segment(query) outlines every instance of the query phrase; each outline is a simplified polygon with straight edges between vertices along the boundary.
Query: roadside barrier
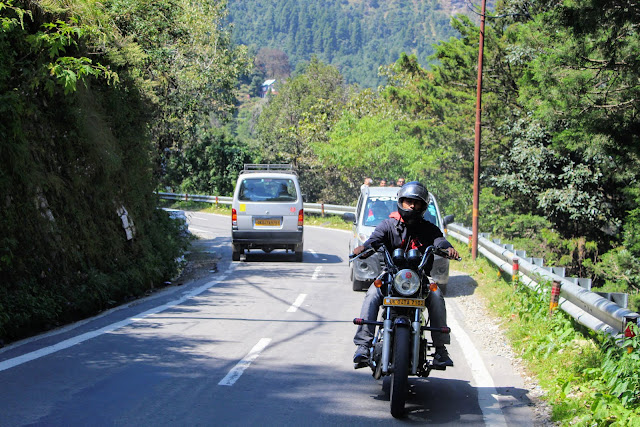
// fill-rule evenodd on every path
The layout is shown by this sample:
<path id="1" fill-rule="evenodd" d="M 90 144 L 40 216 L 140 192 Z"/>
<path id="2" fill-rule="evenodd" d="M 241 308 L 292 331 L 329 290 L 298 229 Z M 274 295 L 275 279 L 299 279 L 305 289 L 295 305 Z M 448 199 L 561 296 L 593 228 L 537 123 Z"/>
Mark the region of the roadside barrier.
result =
<path id="1" fill-rule="evenodd" d="M 185 194 L 165 192 L 156 192 L 161 199 L 172 200 L 190 201 L 210 203 L 230 205 L 232 204 L 233 198 L 229 196 L 214 196 L 190 194 Z M 348 212 L 353 213 L 355 212 L 355 207 L 320 203 L 303 203 L 304 212 L 311 213 L 317 213 L 323 215 L 327 214 L 334 215 L 341 215 Z"/>
<path id="2" fill-rule="evenodd" d="M 530 288 L 538 292 L 550 292 L 549 288 L 542 287 L 540 283 L 559 283 L 559 290 L 558 307 L 573 317 L 576 321 L 594 331 L 601 331 L 618 338 L 622 338 L 628 322 L 637 323 L 640 315 L 594 292 L 590 292 L 591 283 L 590 279 L 575 278 L 565 277 L 565 267 L 545 267 L 543 259 L 526 257 L 526 252 L 514 250 L 513 245 L 501 245 L 498 240 L 492 241 L 488 239 L 489 235 L 483 233 L 478 238 L 478 251 L 501 270 L 506 272 Z M 448 224 L 448 235 L 466 244 L 472 232 L 460 224 Z"/>

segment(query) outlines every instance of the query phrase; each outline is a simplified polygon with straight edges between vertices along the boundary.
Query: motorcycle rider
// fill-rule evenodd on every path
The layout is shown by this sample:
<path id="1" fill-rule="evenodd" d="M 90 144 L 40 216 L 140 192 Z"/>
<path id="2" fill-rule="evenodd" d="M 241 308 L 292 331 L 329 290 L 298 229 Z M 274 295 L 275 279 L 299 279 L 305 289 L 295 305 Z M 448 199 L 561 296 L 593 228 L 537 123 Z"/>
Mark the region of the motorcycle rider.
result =
<path id="1" fill-rule="evenodd" d="M 400 188 L 397 197 L 398 210 L 391 215 L 377 226 L 367 241 L 362 245 L 355 248 L 353 252 L 356 256 L 372 246 L 375 250 L 384 244 L 391 254 L 394 249 L 401 248 L 406 251 L 410 249 L 420 249 L 422 253 L 428 246 L 432 245 L 447 251 L 450 257 L 458 258 L 459 254 L 445 238 L 438 227 L 423 218 L 425 212 L 429 203 L 429 194 L 425 186 L 419 182 L 413 181 L 405 184 Z M 367 366 L 367 362 L 375 331 L 375 325 L 360 325 L 354 338 L 357 348 L 353 358 L 355 369 Z M 431 291 L 426 301 L 432 327 L 446 327 L 446 310 L 444 298 L 440 290 Z M 372 284 L 366 294 L 363 303 L 360 317 L 366 320 L 376 321 L 383 298 L 381 289 Z M 445 367 L 454 365 L 447 352 L 445 344 L 450 344 L 450 335 L 439 332 L 432 332 L 432 340 L 435 348 L 434 365 Z"/>

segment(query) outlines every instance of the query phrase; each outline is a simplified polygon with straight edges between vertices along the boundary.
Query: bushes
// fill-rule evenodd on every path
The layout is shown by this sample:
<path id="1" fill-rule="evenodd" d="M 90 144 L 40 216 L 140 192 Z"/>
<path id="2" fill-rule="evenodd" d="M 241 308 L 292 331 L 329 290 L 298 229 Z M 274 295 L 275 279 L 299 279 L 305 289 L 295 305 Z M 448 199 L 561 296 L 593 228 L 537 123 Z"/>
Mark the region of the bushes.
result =
<path id="1" fill-rule="evenodd" d="M 458 267 L 474 276 L 479 284 L 478 292 L 489 301 L 491 307 L 502 319 L 502 326 L 506 329 L 514 350 L 523 360 L 529 371 L 533 372 L 546 394 L 544 398 L 553 406 L 553 420 L 562 425 L 601 426 L 611 425 L 631 427 L 640 415 L 640 341 L 637 337 L 624 344 L 632 345 L 633 351 L 628 354 L 625 347 L 620 347 L 607 336 L 597 335 L 578 324 L 567 314 L 557 311 L 551 318 L 548 314 L 549 304 L 549 285 L 544 293 L 537 293 L 522 285 L 516 286 L 495 276 L 494 269 L 481 257 L 472 264 L 463 253 L 464 260 Z"/>
<path id="2" fill-rule="evenodd" d="M 484 188 L 481 193 L 480 208 L 482 219 L 479 231 L 492 233 L 492 238 L 500 238 L 505 243 L 512 243 L 516 249 L 527 251 L 527 256 L 544 258 L 546 265 L 567 267 L 567 276 L 592 278 L 595 290 L 607 292 L 625 292 L 629 294 L 629 309 L 636 311 L 640 310 L 640 247 L 638 241 L 640 210 L 635 210 L 630 212 L 621 231 L 597 242 L 589 240 L 585 237 L 565 237 L 546 219 L 537 215 L 512 213 L 513 202 L 505 197 L 494 195 L 492 188 Z"/>
<path id="3" fill-rule="evenodd" d="M 90 16 L 80 16 L 86 9 L 44 9 L 47 2 L 28 2 L 26 11 L 12 6 L 13 1 L 0 2 L 0 107 L 0 212 L 0 340 L 13 340 L 99 312 L 129 298 L 141 295 L 175 274 L 177 258 L 187 244 L 166 213 L 156 210 L 151 157 L 152 142 L 148 125 L 152 108 L 124 64 L 112 64 L 108 73 L 81 72 L 87 64 L 100 65 L 89 60 L 87 55 L 107 65 L 110 61 L 100 52 L 91 51 L 96 28 L 89 26 Z M 135 235 L 128 241 L 118 212 L 124 206 L 135 226 Z M 111 78 L 115 72 L 123 74 L 116 85 Z"/>
<path id="4" fill-rule="evenodd" d="M 188 243 L 187 237 L 181 235 L 180 225 L 161 210 L 153 209 L 150 220 L 138 234 L 134 242 L 127 242 L 121 229 L 119 244 L 105 249 L 113 255 L 99 265 L 84 258 L 69 259 L 62 256 L 61 262 L 75 265 L 79 269 L 73 274 L 64 274 L 41 277 L 41 273 L 24 271 L 20 277 L 15 276 L 11 282 L 4 282 L 0 289 L 0 340 L 9 341 L 17 339 L 98 313 L 130 299 L 141 296 L 159 286 L 178 273 L 178 264 L 176 260 L 184 251 Z"/>

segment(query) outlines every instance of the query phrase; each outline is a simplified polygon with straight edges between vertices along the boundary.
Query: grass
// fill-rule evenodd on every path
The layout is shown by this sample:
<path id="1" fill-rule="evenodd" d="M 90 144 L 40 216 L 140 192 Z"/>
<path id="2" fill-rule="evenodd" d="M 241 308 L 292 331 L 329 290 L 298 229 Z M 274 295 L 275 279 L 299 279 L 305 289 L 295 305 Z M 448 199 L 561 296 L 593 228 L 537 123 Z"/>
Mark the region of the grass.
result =
<path id="1" fill-rule="evenodd" d="M 539 295 L 520 284 L 511 282 L 511 278 L 501 273 L 485 259 L 479 256 L 474 263 L 468 248 L 458 245 L 463 259 L 455 268 L 473 277 L 478 284 L 477 292 L 487 303 L 490 310 L 500 318 L 500 322 L 515 352 L 523 361 L 526 367 L 537 379 L 546 394 L 545 398 L 552 407 L 552 420 L 562 425 L 602 426 L 608 425 L 631 426 L 640 425 L 640 412 L 638 401 L 640 377 L 637 352 L 627 355 L 625 349 L 620 348 L 607 339 L 575 323 L 571 317 L 560 311 L 549 316 L 549 291 Z M 623 405 L 625 390 L 632 397 Z"/>

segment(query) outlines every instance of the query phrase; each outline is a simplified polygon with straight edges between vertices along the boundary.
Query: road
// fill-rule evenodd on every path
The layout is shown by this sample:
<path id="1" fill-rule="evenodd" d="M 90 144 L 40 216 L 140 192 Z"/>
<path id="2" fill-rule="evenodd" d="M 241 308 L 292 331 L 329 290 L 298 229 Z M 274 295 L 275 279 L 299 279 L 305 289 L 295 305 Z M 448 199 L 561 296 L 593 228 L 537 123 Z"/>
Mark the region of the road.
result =
<path id="1" fill-rule="evenodd" d="M 217 271 L 183 286 L 175 286 L 74 325 L 8 346 L 0 351 L 0 426 L 40 425 L 45 426 L 183 425 L 187 426 L 310 425 L 430 424 L 435 425 L 532 425 L 533 418 L 522 382 L 507 366 L 499 366 L 477 346 L 477 339 L 464 332 L 466 320 L 453 299 L 448 299 L 449 323 L 453 330 L 450 352 L 456 365 L 446 371 L 435 371 L 426 379 L 412 378 L 407 420 L 394 420 L 389 413 L 387 382 L 374 380 L 369 369 L 353 370 L 352 363 L 354 325 L 364 294 L 352 291 L 348 278 L 347 252 L 349 232 L 306 226 L 304 263 L 298 263 L 282 251 L 249 253 L 246 261 L 231 262 L 229 217 L 196 213 L 191 215 L 190 229 L 202 238 L 195 244 L 220 256 Z M 471 278 L 453 272 L 449 288 Z"/>

